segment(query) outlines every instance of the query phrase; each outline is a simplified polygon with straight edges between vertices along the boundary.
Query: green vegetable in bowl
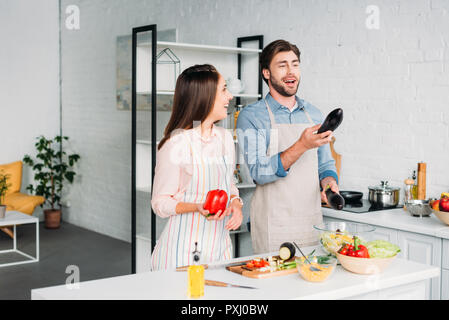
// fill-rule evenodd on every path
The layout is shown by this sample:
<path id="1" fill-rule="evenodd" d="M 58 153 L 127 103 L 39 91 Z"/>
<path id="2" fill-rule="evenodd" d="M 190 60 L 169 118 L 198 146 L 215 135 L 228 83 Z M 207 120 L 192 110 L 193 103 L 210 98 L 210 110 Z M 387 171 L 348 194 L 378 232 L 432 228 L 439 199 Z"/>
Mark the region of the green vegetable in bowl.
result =
<path id="1" fill-rule="evenodd" d="M 371 258 L 388 258 L 396 256 L 400 251 L 400 248 L 396 245 L 384 240 L 374 240 L 376 241 L 371 241 L 366 244 L 366 246 L 368 249 L 369 254 Z"/>

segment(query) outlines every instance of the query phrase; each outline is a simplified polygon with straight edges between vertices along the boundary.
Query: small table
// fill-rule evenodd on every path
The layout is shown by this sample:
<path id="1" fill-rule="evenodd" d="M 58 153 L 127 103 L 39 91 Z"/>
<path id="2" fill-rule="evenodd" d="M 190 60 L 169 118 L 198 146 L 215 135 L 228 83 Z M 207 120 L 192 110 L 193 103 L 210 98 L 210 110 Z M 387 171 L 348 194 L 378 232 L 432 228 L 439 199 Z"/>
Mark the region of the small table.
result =
<path id="1" fill-rule="evenodd" d="M 13 248 L 5 250 L 0 250 L 0 254 L 5 253 L 10 253 L 12 252 L 17 253 L 29 259 L 28 260 L 15 262 L 7 263 L 0 264 L 0 267 L 3 267 L 28 263 L 37 262 L 39 261 L 39 218 L 35 217 L 16 211 L 7 211 L 4 218 L 0 220 L 0 227 L 9 226 L 13 225 L 14 231 Z M 23 252 L 17 249 L 17 241 L 16 226 L 19 225 L 29 224 L 34 222 L 36 225 L 36 256 L 34 257 Z"/>

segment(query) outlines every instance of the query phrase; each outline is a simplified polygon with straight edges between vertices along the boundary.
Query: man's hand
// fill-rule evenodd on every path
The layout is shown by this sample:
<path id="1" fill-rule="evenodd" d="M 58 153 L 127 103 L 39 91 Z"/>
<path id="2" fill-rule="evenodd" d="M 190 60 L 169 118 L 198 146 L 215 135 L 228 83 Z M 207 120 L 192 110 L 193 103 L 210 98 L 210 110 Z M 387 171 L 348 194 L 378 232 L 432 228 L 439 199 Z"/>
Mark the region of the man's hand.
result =
<path id="1" fill-rule="evenodd" d="M 331 186 L 330 187 L 333 192 L 339 193 L 339 188 L 336 181 L 334 177 L 332 177 L 328 176 L 330 177 L 326 177 L 320 181 L 323 190 L 321 193 L 321 201 L 325 203 L 329 204 L 325 193 L 327 186 Z"/>
<path id="2" fill-rule="evenodd" d="M 280 154 L 282 164 L 285 170 L 288 170 L 306 151 L 310 149 L 319 147 L 330 142 L 332 138 L 332 132 L 330 130 L 320 134 L 315 133 L 321 126 L 321 124 L 312 127 L 306 128 L 302 133 L 299 139 L 290 147 Z"/>
<path id="3" fill-rule="evenodd" d="M 332 141 L 332 131 L 329 130 L 325 132 L 318 134 L 314 133 L 321 127 L 321 124 L 312 127 L 306 128 L 301 135 L 301 136 L 297 142 L 301 144 L 307 149 L 317 148 Z"/>

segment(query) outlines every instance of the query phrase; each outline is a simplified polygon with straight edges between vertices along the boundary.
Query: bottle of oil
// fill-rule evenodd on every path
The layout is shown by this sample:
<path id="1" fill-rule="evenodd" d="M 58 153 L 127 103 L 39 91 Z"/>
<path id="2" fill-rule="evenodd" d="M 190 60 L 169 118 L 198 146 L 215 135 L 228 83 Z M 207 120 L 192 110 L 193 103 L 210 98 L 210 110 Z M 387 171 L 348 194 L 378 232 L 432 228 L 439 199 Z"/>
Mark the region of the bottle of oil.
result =
<path id="1" fill-rule="evenodd" d="M 238 138 L 236 136 L 236 132 L 237 120 L 240 112 L 243 106 L 242 105 L 238 105 L 235 107 L 234 116 L 234 126 L 233 131 L 234 139 Z"/>
<path id="2" fill-rule="evenodd" d="M 416 172 L 414 169 L 413 173 L 412 178 L 414 181 L 414 183 L 411 189 L 412 193 L 412 197 L 414 197 L 410 200 L 414 200 L 418 199 L 418 190 L 417 179 Z"/>
<path id="3" fill-rule="evenodd" d="M 200 253 L 197 248 L 197 242 L 195 242 L 195 250 L 192 254 L 193 265 L 190 265 L 188 269 L 188 296 L 191 298 L 201 298 L 204 294 L 204 283 L 205 285 L 204 276 L 204 266 L 200 264 Z"/>

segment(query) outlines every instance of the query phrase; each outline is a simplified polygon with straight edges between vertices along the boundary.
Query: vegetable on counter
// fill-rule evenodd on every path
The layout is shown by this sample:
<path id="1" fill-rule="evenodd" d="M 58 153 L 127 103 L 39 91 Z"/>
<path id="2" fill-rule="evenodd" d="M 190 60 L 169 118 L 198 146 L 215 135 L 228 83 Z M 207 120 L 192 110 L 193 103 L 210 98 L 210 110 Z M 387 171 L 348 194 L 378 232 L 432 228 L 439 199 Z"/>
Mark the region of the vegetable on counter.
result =
<path id="1" fill-rule="evenodd" d="M 324 248 L 330 253 L 335 254 L 341 247 L 343 245 L 347 243 L 352 243 L 352 235 L 345 231 L 336 230 L 335 232 L 323 232 L 320 237 L 320 241 Z"/>
<path id="2" fill-rule="evenodd" d="M 374 240 L 376 241 L 371 241 L 366 244 L 366 246 L 368 249 L 371 258 L 388 258 L 396 256 L 400 251 L 400 248 L 396 245 L 384 240 Z"/>
<path id="3" fill-rule="evenodd" d="M 263 259 L 254 259 L 252 260 L 246 264 L 246 267 L 249 268 L 262 268 L 270 266 L 270 263 L 267 261 Z"/>
<path id="4" fill-rule="evenodd" d="M 288 242 L 284 242 L 280 247 L 279 251 L 279 255 L 282 260 L 288 260 L 294 257 L 296 252 L 296 250 L 292 243 Z"/>
<path id="5" fill-rule="evenodd" d="M 367 248 L 368 247 L 366 247 L 360 243 L 360 239 L 356 236 L 355 237 L 354 235 L 353 240 L 354 245 L 347 244 L 340 249 L 339 252 L 340 254 L 359 258 L 370 258 L 369 252 Z"/>
<path id="6" fill-rule="evenodd" d="M 353 257 L 364 258 L 388 258 L 396 256 L 400 252 L 400 248 L 396 245 L 384 240 L 376 240 L 368 242 L 364 245 L 360 244 L 360 239 L 354 236 L 354 245 L 348 244 L 344 244 L 338 252 L 339 254 Z"/>

